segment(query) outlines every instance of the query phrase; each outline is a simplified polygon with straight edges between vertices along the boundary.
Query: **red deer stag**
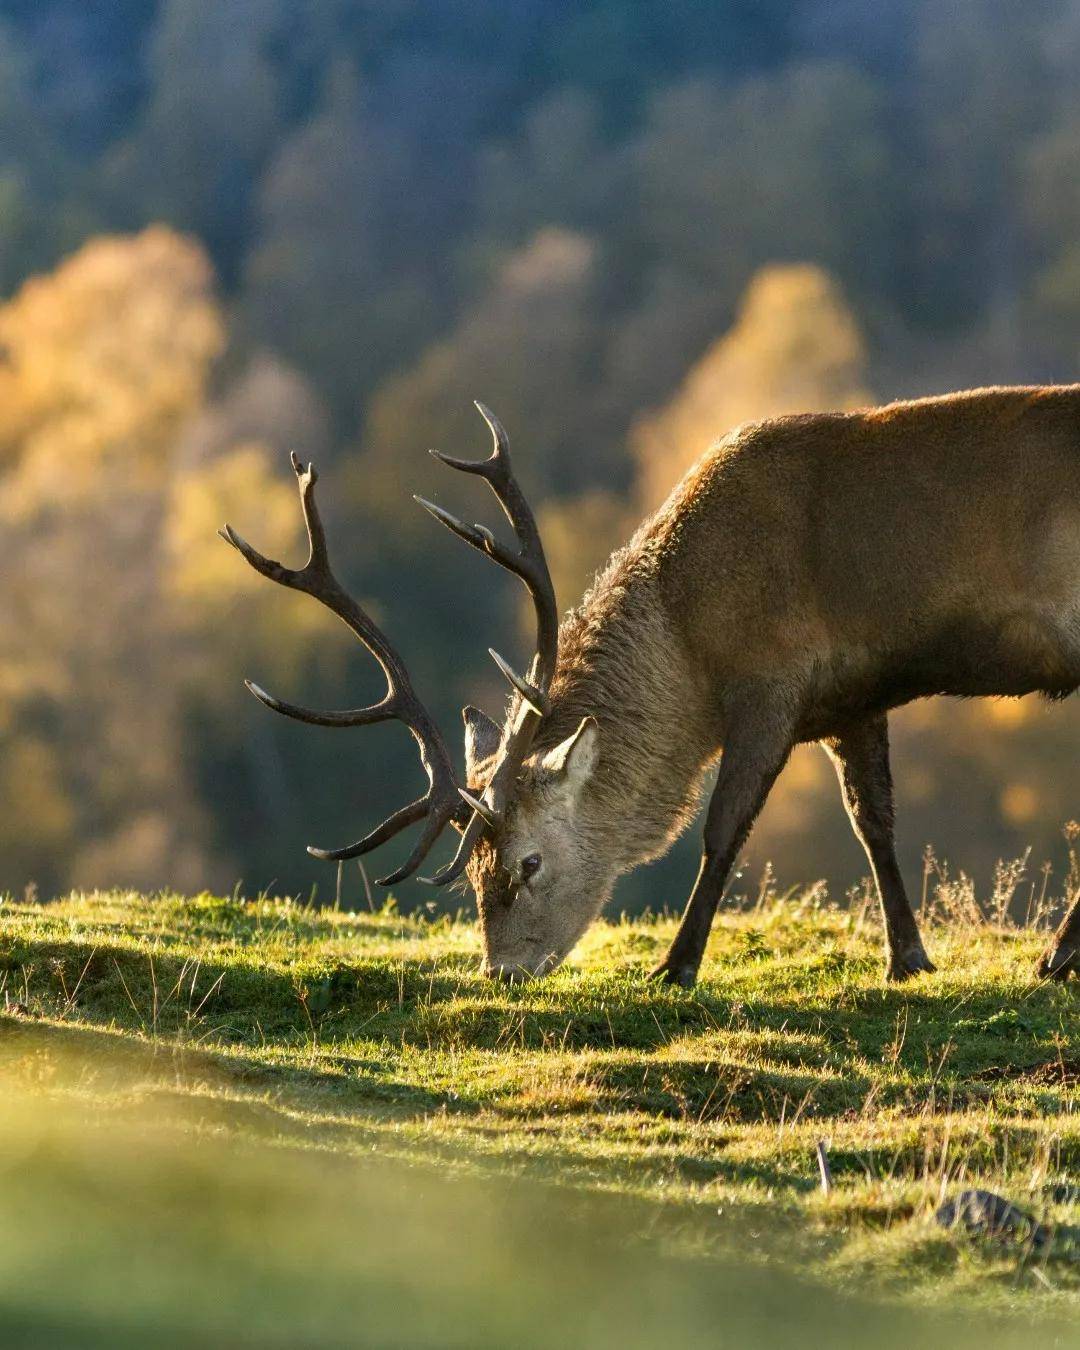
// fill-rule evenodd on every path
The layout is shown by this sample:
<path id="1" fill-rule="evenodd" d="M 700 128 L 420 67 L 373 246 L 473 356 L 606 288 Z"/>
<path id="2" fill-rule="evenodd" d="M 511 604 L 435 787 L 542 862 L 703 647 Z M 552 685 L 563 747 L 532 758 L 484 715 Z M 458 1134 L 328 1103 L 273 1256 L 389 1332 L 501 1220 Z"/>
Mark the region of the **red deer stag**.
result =
<path id="1" fill-rule="evenodd" d="M 449 467 L 486 479 L 516 532 L 517 548 L 419 498 L 436 519 L 524 581 L 536 608 L 537 650 L 525 677 L 492 652 L 514 689 L 502 727 L 471 706 L 465 709 L 465 785 L 394 648 L 332 574 L 314 495 L 316 473 L 294 459 L 311 555 L 298 571 L 265 559 L 227 526 L 224 535 L 263 576 L 316 597 L 344 621 L 383 666 L 389 688 L 382 701 L 350 712 L 319 712 L 283 703 L 249 684 L 266 705 L 293 718 L 339 728 L 398 718 L 413 732 L 429 782 L 427 792 L 349 848 L 310 851 L 330 860 L 358 857 L 413 824 L 423 824 L 415 849 L 383 882 L 389 885 L 415 872 L 447 824 L 461 832 L 455 857 L 431 879 L 442 886 L 466 873 L 477 895 L 488 973 L 508 979 L 541 975 L 561 963 L 605 904 L 618 874 L 664 851 L 692 817 L 705 771 L 721 759 L 705 822 L 701 868 L 675 937 L 656 974 L 684 986 L 695 981 L 727 876 L 794 744 L 820 741 L 833 759 L 851 823 L 868 856 L 883 913 L 889 978 L 932 971 L 896 862 L 887 711 L 927 695 L 1064 697 L 1080 684 L 1080 386 L 979 390 L 850 413 L 795 416 L 739 427 L 701 457 L 664 504 L 611 559 L 579 607 L 560 623 L 535 520 L 511 472 L 505 432 L 482 406 L 495 443 L 490 458 L 473 463 L 436 454 Z M 1067 917 L 1040 963 L 1040 974 L 1061 979 L 1080 967 L 1080 904 Z"/>

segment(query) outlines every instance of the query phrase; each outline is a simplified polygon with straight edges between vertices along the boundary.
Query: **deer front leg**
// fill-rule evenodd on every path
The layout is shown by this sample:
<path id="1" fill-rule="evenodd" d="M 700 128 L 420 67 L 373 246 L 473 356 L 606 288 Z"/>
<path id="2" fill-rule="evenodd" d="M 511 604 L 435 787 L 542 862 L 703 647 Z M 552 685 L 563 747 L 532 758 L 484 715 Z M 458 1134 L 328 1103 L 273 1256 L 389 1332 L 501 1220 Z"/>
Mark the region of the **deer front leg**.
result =
<path id="1" fill-rule="evenodd" d="M 1050 945 L 1039 960 L 1037 971 L 1040 978 L 1065 981 L 1071 972 L 1080 975 L 1080 899 L 1076 899 L 1056 932 Z"/>
<path id="2" fill-rule="evenodd" d="M 886 715 L 866 719 L 842 735 L 822 743 L 835 765 L 850 822 L 866 853 L 873 875 L 886 930 L 887 977 L 891 980 L 904 980 L 920 972 L 933 972 L 935 968 L 927 957 L 903 882 L 895 852 L 893 829 L 894 813 Z"/>
<path id="3" fill-rule="evenodd" d="M 698 876 L 670 949 L 652 975 L 689 989 L 694 984 L 703 958 L 713 918 L 729 874 L 755 820 L 793 745 L 786 721 L 770 723 L 757 719 L 730 733 L 724 748 L 717 782 L 709 803 L 704 831 L 703 852 Z"/>

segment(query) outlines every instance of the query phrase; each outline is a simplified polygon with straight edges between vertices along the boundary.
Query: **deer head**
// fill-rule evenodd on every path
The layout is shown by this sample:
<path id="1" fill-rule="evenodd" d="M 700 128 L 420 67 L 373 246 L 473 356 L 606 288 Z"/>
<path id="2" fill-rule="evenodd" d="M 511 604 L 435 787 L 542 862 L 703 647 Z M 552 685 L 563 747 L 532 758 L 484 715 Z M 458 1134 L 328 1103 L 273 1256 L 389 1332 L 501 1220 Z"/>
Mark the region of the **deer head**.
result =
<path id="1" fill-rule="evenodd" d="M 311 855 L 333 861 L 361 857 L 412 825 L 423 824 L 409 858 L 377 882 L 389 887 L 416 872 L 447 825 L 461 832 L 455 856 L 425 882 L 444 887 L 467 873 L 476 893 L 489 975 L 512 979 L 544 974 L 560 962 L 598 912 L 610 888 L 609 873 L 591 849 L 587 788 L 598 753 L 599 730 L 590 717 L 565 742 L 541 754 L 532 754 L 536 733 L 547 714 L 558 649 L 558 616 L 554 592 L 535 519 L 511 471 L 506 434 L 496 418 L 481 404 L 476 404 L 492 433 L 493 449 L 487 460 L 468 461 L 430 452 L 447 466 L 486 480 L 515 532 L 517 548 L 507 547 L 485 526 L 466 524 L 430 501 L 415 499 L 447 528 L 518 577 L 530 592 L 536 614 L 536 651 L 524 677 L 492 650 L 491 655 L 514 690 L 503 727 L 473 708 L 464 709 L 466 784 L 457 781 L 448 749 L 428 711 L 417 697 L 403 661 L 383 633 L 333 576 L 315 497 L 316 471 L 292 456 L 309 543 L 309 559 L 295 571 L 261 555 L 227 524 L 221 534 L 262 576 L 315 597 L 343 621 L 378 661 L 387 679 L 387 693 L 377 703 L 350 711 L 319 711 L 280 701 L 248 680 L 249 690 L 273 711 L 322 726 L 351 727 L 398 719 L 413 733 L 428 780 L 428 790 L 355 843 L 338 849 L 308 848 Z"/>
<path id="2" fill-rule="evenodd" d="M 603 906 L 619 867 L 606 855 L 612 832 L 605 828 L 589 790 L 599 750 L 599 730 L 595 720 L 587 716 L 570 736 L 549 750 L 528 756 L 504 813 L 481 836 L 471 854 L 466 871 L 476 895 L 484 938 L 487 973 L 509 981 L 546 974 L 562 961 Z M 497 760 L 503 732 L 487 718 L 485 727 L 466 734 L 466 762 L 470 782 L 482 783 Z M 483 716 L 468 708 L 467 721 Z"/>

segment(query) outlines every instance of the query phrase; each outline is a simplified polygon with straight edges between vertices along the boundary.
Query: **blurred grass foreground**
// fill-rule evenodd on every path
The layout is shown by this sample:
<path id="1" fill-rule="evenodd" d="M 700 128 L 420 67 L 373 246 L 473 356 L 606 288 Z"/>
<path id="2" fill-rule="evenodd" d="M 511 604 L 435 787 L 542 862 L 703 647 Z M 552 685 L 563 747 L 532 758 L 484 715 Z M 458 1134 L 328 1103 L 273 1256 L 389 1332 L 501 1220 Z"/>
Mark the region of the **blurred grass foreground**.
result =
<path id="1" fill-rule="evenodd" d="M 1045 1345 L 1071 1345 L 1080 1273 L 1070 1232 L 1078 1210 L 1080 1033 L 1071 989 L 1034 983 L 1031 966 L 1043 937 L 970 910 L 926 916 L 938 975 L 902 990 L 883 986 L 876 925 L 809 890 L 724 915 L 696 991 L 655 987 L 643 975 L 670 935 L 671 919 L 600 925 L 568 969 L 530 987 L 497 987 L 478 976 L 476 926 L 460 919 L 322 912 L 288 901 L 96 894 L 0 907 L 0 1343 L 7 1346 L 239 1345 L 326 1346 L 804 1346 L 1019 1343 L 1037 1318 Z M 1000 1192 L 1064 1235 L 1039 1252 L 941 1229 L 933 1219 L 941 1200 L 972 1184 Z M 828 1149 L 834 1188 L 823 1194 L 814 1157 L 819 1138 Z"/>
<path id="2" fill-rule="evenodd" d="M 76 1108 L 57 1109 L 33 1096 L 0 1109 L 0 1336 L 5 1347 L 132 1346 L 281 1346 L 642 1347 L 662 1344 L 746 1347 L 859 1345 L 869 1330 L 883 1347 L 919 1343 L 935 1323 L 915 1313 L 902 1330 L 892 1315 L 817 1292 L 786 1274 L 663 1254 L 635 1227 L 648 1222 L 647 1208 L 602 1196 L 581 1197 L 537 1186 L 464 1179 L 379 1159 L 345 1160 L 294 1148 L 244 1147 L 183 1132 L 183 1107 L 135 1112 L 135 1120 L 93 1124 Z M 948 1320 L 950 1345 L 975 1345 L 970 1328 Z M 999 1346 L 1020 1345 L 1018 1327 L 1000 1333 Z"/>

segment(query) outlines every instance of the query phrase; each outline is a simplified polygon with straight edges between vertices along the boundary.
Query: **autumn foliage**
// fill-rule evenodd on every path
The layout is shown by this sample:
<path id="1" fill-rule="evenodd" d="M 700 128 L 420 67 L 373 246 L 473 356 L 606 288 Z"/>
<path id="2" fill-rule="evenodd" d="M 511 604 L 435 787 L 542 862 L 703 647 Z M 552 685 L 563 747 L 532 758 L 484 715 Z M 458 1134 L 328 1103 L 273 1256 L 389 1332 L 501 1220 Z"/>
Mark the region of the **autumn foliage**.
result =
<path id="1" fill-rule="evenodd" d="M 263 886 L 336 893 L 336 874 L 305 857 L 304 843 L 357 837 L 417 782 L 412 751 L 400 729 L 312 733 L 274 719 L 244 694 L 245 675 L 301 702 L 354 705 L 380 692 L 373 663 L 301 597 L 274 594 L 214 537 L 225 518 L 266 552 L 295 560 L 302 545 L 288 452 L 319 462 L 327 522 L 349 583 L 396 640 L 450 737 L 465 701 L 498 712 L 505 694 L 485 648 L 521 652 L 520 590 L 438 532 L 410 500 L 415 491 L 475 518 L 489 506 L 425 455 L 429 446 L 472 456 L 484 442 L 471 399 L 481 397 L 508 427 L 517 471 L 541 518 L 561 606 L 574 604 L 599 566 L 709 443 L 743 420 L 998 382 L 1076 378 L 1080 286 L 1076 13 L 1053 0 L 1034 0 L 1019 19 L 994 0 L 883 9 L 864 0 L 726 7 L 460 0 L 454 6 L 170 0 L 154 5 L 18 0 L 0 20 L 0 891 L 96 884 Z M 910 870 L 928 842 L 982 878 L 1000 854 L 1057 856 L 1061 823 L 1077 813 L 1079 713 L 1027 700 L 911 707 L 894 718 L 899 841 Z M 793 758 L 749 847 L 794 882 L 827 874 L 839 889 L 863 872 L 823 756 L 810 748 Z M 691 846 L 663 871 L 630 878 L 619 899 L 632 907 L 679 902 L 693 867 Z M 345 904 L 365 895 L 355 868 L 342 878 Z"/>

